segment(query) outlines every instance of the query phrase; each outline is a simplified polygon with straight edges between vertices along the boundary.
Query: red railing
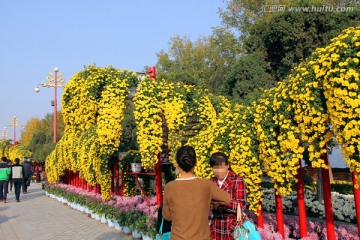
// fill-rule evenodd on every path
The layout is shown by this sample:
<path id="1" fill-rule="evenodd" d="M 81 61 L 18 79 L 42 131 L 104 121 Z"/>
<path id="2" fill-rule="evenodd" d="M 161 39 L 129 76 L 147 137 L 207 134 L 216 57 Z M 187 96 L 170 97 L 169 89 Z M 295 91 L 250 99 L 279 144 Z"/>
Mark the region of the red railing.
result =
<path id="1" fill-rule="evenodd" d="M 329 172 L 328 169 L 322 169 L 322 182 L 324 194 L 324 203 L 327 234 L 327 240 L 335 240 L 334 216 L 333 213 L 331 192 Z M 304 188 L 301 161 L 299 161 L 300 166 L 297 175 L 297 189 L 298 209 L 300 232 L 300 237 L 302 238 L 307 236 L 306 212 L 304 194 Z M 95 193 L 101 194 L 100 186 L 97 184 L 91 187 L 83 178 L 79 178 L 79 174 L 68 170 L 63 177 L 63 182 Z M 158 154 L 159 161 L 155 168 L 155 172 L 150 174 L 155 176 L 157 201 L 159 205 L 162 200 L 162 189 L 161 168 L 159 166 L 167 156 Z M 278 231 L 284 238 L 284 220 L 282 204 L 282 198 L 275 193 L 276 211 Z M 111 165 L 112 180 L 114 179 L 111 183 L 111 190 L 112 194 L 117 195 L 124 193 L 119 191 L 119 182 L 120 178 L 119 173 L 119 163 L 118 161 Z M 355 189 L 356 181 L 355 175 L 358 173 L 353 173 L 354 195 L 358 229 L 358 234 L 360 238 L 360 212 L 360 188 Z M 262 229 L 264 226 L 263 210 L 258 210 L 258 226 Z M 328 164 L 328 155 L 326 153 L 321 156 L 325 163 Z"/>

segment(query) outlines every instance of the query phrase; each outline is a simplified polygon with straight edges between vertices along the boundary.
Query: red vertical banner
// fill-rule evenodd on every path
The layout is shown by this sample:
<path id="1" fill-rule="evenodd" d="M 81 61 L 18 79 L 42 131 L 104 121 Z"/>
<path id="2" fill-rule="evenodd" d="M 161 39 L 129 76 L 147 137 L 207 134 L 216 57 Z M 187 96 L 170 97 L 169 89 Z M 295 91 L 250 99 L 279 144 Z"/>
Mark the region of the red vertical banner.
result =
<path id="1" fill-rule="evenodd" d="M 158 154 L 157 157 L 158 157 L 158 161 L 156 165 L 155 166 L 155 175 L 156 191 L 157 203 L 159 207 L 162 202 L 163 198 L 162 185 L 162 162 L 160 158 L 160 154 Z"/>
<path id="2" fill-rule="evenodd" d="M 360 236 L 360 189 L 359 185 L 356 189 L 357 182 L 355 176 L 358 176 L 359 173 L 355 172 L 352 173 L 353 185 L 354 196 L 355 206 L 357 219 L 358 233 L 359 238 Z M 358 184 L 360 184 L 359 182 Z"/>
<path id="3" fill-rule="evenodd" d="M 119 160 L 117 160 L 115 164 L 115 182 L 116 180 L 115 187 L 115 194 L 118 195 L 119 195 Z"/>
<path id="4" fill-rule="evenodd" d="M 278 231 L 282 236 L 284 239 L 284 221 L 283 212 L 282 199 L 280 195 L 276 194 L 276 189 L 274 189 L 275 193 L 276 212 L 276 216 L 277 220 Z"/>
<path id="5" fill-rule="evenodd" d="M 73 185 L 72 172 L 73 171 L 69 170 L 69 184 L 72 185 Z"/>
<path id="6" fill-rule="evenodd" d="M 124 196 L 125 194 L 125 185 L 124 187 L 125 183 L 124 178 L 124 173 L 122 170 L 121 175 L 121 180 L 122 178 L 121 183 L 122 183 L 121 186 L 121 196 Z"/>
<path id="7" fill-rule="evenodd" d="M 78 187 L 78 173 L 74 173 L 75 181 L 75 186 Z"/>
<path id="8" fill-rule="evenodd" d="M 332 204 L 331 192 L 330 179 L 329 174 L 329 170 L 327 169 L 322 168 L 321 170 L 322 176 L 322 181 L 323 189 L 325 214 L 327 231 L 327 239 L 330 240 L 335 240 L 335 236 L 334 219 Z M 328 156 L 327 152 L 321 155 L 321 159 L 323 159 L 326 165 L 329 166 Z M 326 145 L 325 148 L 326 150 Z"/>
<path id="9" fill-rule="evenodd" d="M 258 222 L 257 224 L 259 225 L 257 226 L 263 229 L 264 229 L 264 220 L 262 208 L 257 210 L 258 216 L 257 215 Z M 262 205 L 261 201 L 259 204 Z"/>
<path id="10" fill-rule="evenodd" d="M 100 194 L 101 194 L 101 186 L 98 184 L 96 184 L 97 188 L 95 189 L 97 189 L 97 193 Z"/>
<path id="11" fill-rule="evenodd" d="M 304 185 L 302 167 L 302 161 L 303 160 L 299 159 L 299 167 L 297 171 L 297 185 L 296 183 L 297 189 L 298 211 L 299 218 L 300 232 L 300 237 L 303 238 L 307 236 L 307 232 L 306 215 L 306 210 L 304 192 Z"/>

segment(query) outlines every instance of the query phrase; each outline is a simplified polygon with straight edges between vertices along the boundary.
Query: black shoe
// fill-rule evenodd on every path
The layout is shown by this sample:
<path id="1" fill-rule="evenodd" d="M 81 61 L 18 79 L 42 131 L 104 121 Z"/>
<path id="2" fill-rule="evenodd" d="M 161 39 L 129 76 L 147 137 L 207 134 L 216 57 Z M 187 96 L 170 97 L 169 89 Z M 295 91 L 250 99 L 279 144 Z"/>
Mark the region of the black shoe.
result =
<path id="1" fill-rule="evenodd" d="M 17 198 L 16 202 L 20 202 L 19 198 L 18 200 Z"/>

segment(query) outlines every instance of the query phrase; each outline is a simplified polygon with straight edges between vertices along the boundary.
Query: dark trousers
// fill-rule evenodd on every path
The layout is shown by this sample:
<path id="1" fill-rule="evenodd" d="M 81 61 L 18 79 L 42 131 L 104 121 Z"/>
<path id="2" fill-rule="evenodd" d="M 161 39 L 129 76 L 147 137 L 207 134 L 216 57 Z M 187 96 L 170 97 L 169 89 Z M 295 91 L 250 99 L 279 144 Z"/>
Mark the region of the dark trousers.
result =
<path id="1" fill-rule="evenodd" d="M 5 200 L 7 199 L 8 187 L 8 181 L 1 180 L 0 183 L 0 198 L 1 200 Z"/>
<path id="2" fill-rule="evenodd" d="M 13 187 L 13 180 L 9 180 L 9 190 L 12 191 Z"/>
<path id="3" fill-rule="evenodd" d="M 14 179 L 13 182 L 14 188 L 16 199 L 17 200 L 19 200 L 20 196 L 21 188 L 23 180 L 21 179 Z"/>
<path id="4" fill-rule="evenodd" d="M 31 176 L 27 177 L 25 177 L 22 183 L 22 190 L 24 193 L 27 192 L 27 188 L 30 184 L 30 180 Z"/>

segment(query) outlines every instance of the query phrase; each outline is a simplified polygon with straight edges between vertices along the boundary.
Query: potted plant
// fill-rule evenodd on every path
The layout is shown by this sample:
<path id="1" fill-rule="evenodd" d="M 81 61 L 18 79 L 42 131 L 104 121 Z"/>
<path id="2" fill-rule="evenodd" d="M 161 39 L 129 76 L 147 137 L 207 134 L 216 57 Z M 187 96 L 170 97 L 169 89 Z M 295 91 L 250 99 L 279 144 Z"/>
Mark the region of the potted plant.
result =
<path id="1" fill-rule="evenodd" d="M 131 164 L 131 168 L 132 172 L 141 172 L 142 168 L 142 166 L 141 162 L 140 157 L 136 156 L 134 156 L 132 161 Z"/>
<path id="2" fill-rule="evenodd" d="M 123 166 L 129 164 L 131 167 L 131 171 L 134 172 L 141 172 L 142 169 L 141 158 L 140 152 L 136 150 L 129 150 L 125 156 L 122 159 L 121 163 Z"/>

